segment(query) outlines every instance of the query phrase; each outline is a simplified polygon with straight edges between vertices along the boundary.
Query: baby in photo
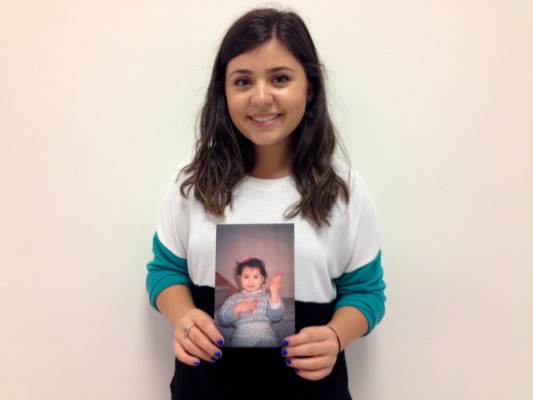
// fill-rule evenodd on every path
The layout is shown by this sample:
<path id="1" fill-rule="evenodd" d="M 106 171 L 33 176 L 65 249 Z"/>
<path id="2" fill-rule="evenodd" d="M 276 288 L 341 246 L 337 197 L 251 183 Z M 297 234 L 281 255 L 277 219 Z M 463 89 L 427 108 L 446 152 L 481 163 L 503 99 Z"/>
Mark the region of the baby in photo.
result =
<path id="1" fill-rule="evenodd" d="M 271 324 L 281 320 L 284 310 L 284 305 L 280 295 L 283 274 L 279 273 L 270 279 L 268 293 L 263 287 L 267 279 L 268 275 L 263 261 L 256 258 L 246 257 L 235 265 L 238 283 L 242 291 L 228 298 L 222 306 L 218 315 L 218 322 L 221 327 L 235 327 L 230 339 L 226 338 L 227 345 L 234 347 L 275 347 L 280 346 Z"/>

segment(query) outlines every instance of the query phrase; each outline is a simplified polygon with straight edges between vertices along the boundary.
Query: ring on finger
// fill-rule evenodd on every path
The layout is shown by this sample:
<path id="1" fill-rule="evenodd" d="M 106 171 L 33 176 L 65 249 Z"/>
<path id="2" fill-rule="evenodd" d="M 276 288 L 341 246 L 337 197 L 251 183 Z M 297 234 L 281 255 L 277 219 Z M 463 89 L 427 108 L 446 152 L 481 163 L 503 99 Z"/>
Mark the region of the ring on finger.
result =
<path id="1" fill-rule="evenodd" d="M 196 325 L 193 323 L 190 324 L 183 329 L 184 334 L 186 338 L 188 338 L 190 330 Z"/>

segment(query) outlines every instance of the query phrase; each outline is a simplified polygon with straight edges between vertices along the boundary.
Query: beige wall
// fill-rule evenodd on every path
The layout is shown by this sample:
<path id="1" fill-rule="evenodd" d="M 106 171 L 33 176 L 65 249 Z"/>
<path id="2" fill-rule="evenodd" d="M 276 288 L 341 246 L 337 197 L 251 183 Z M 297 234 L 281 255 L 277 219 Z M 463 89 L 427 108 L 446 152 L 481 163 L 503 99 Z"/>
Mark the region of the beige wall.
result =
<path id="1" fill-rule="evenodd" d="M 164 189 L 175 165 L 192 148 L 192 129 L 222 31 L 234 17 L 250 7 L 250 1 L 172 1 L 1 1 L 0 9 L 0 399 L 165 399 L 172 370 L 171 329 L 161 316 L 149 309 L 144 286 L 145 270 Z M 292 0 L 283 3 L 294 6 L 308 22 L 328 71 L 334 115 L 356 167 L 364 175 L 374 195 L 379 212 L 388 290 L 387 316 L 374 334 L 349 347 L 351 387 L 357 400 L 533 399 L 533 156 L 533 1 L 503 1 L 318 1 Z"/>

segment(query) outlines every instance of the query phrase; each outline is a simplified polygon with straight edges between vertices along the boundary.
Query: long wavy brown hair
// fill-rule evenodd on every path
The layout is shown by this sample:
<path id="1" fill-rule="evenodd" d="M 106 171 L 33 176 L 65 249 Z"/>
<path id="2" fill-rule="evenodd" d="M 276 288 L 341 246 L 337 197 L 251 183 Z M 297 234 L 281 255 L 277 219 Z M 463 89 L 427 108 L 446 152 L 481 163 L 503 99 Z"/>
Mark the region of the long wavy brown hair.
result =
<path id="1" fill-rule="evenodd" d="M 291 218 L 299 214 L 318 226 L 329 225 L 328 218 L 330 211 L 339 195 L 344 202 L 349 202 L 348 184 L 334 171 L 333 160 L 335 149 L 340 148 L 343 158 L 347 161 L 346 152 L 339 145 L 333 124 L 328 111 L 322 67 L 314 44 L 306 25 L 298 15 L 293 12 L 267 8 L 250 11 L 237 20 L 229 29 L 223 39 L 215 60 L 205 102 L 200 115 L 198 136 L 195 154 L 190 164 L 183 169 L 187 177 L 180 187 L 182 196 L 187 196 L 192 187 L 195 198 L 202 203 L 206 211 L 213 216 L 222 217 L 226 207 L 232 205 L 234 188 L 253 168 L 255 161 L 254 145 L 236 129 L 229 116 L 225 91 L 225 77 L 228 63 L 237 56 L 275 38 L 285 45 L 300 62 L 312 87 L 313 98 L 307 105 L 303 119 L 292 135 L 293 156 L 291 172 L 301 199 L 286 210 L 285 217 Z"/>

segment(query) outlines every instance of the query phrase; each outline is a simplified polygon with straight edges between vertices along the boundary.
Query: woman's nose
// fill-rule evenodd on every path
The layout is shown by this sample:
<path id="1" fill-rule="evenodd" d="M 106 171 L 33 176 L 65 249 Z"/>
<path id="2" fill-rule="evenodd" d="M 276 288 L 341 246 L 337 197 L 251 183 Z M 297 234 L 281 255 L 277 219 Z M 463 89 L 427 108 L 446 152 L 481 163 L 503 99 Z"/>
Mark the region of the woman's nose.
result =
<path id="1" fill-rule="evenodd" d="M 271 105 L 273 101 L 273 97 L 269 87 L 263 83 L 259 83 L 255 85 L 254 90 L 252 94 L 251 102 L 253 106 L 260 108 Z"/>

